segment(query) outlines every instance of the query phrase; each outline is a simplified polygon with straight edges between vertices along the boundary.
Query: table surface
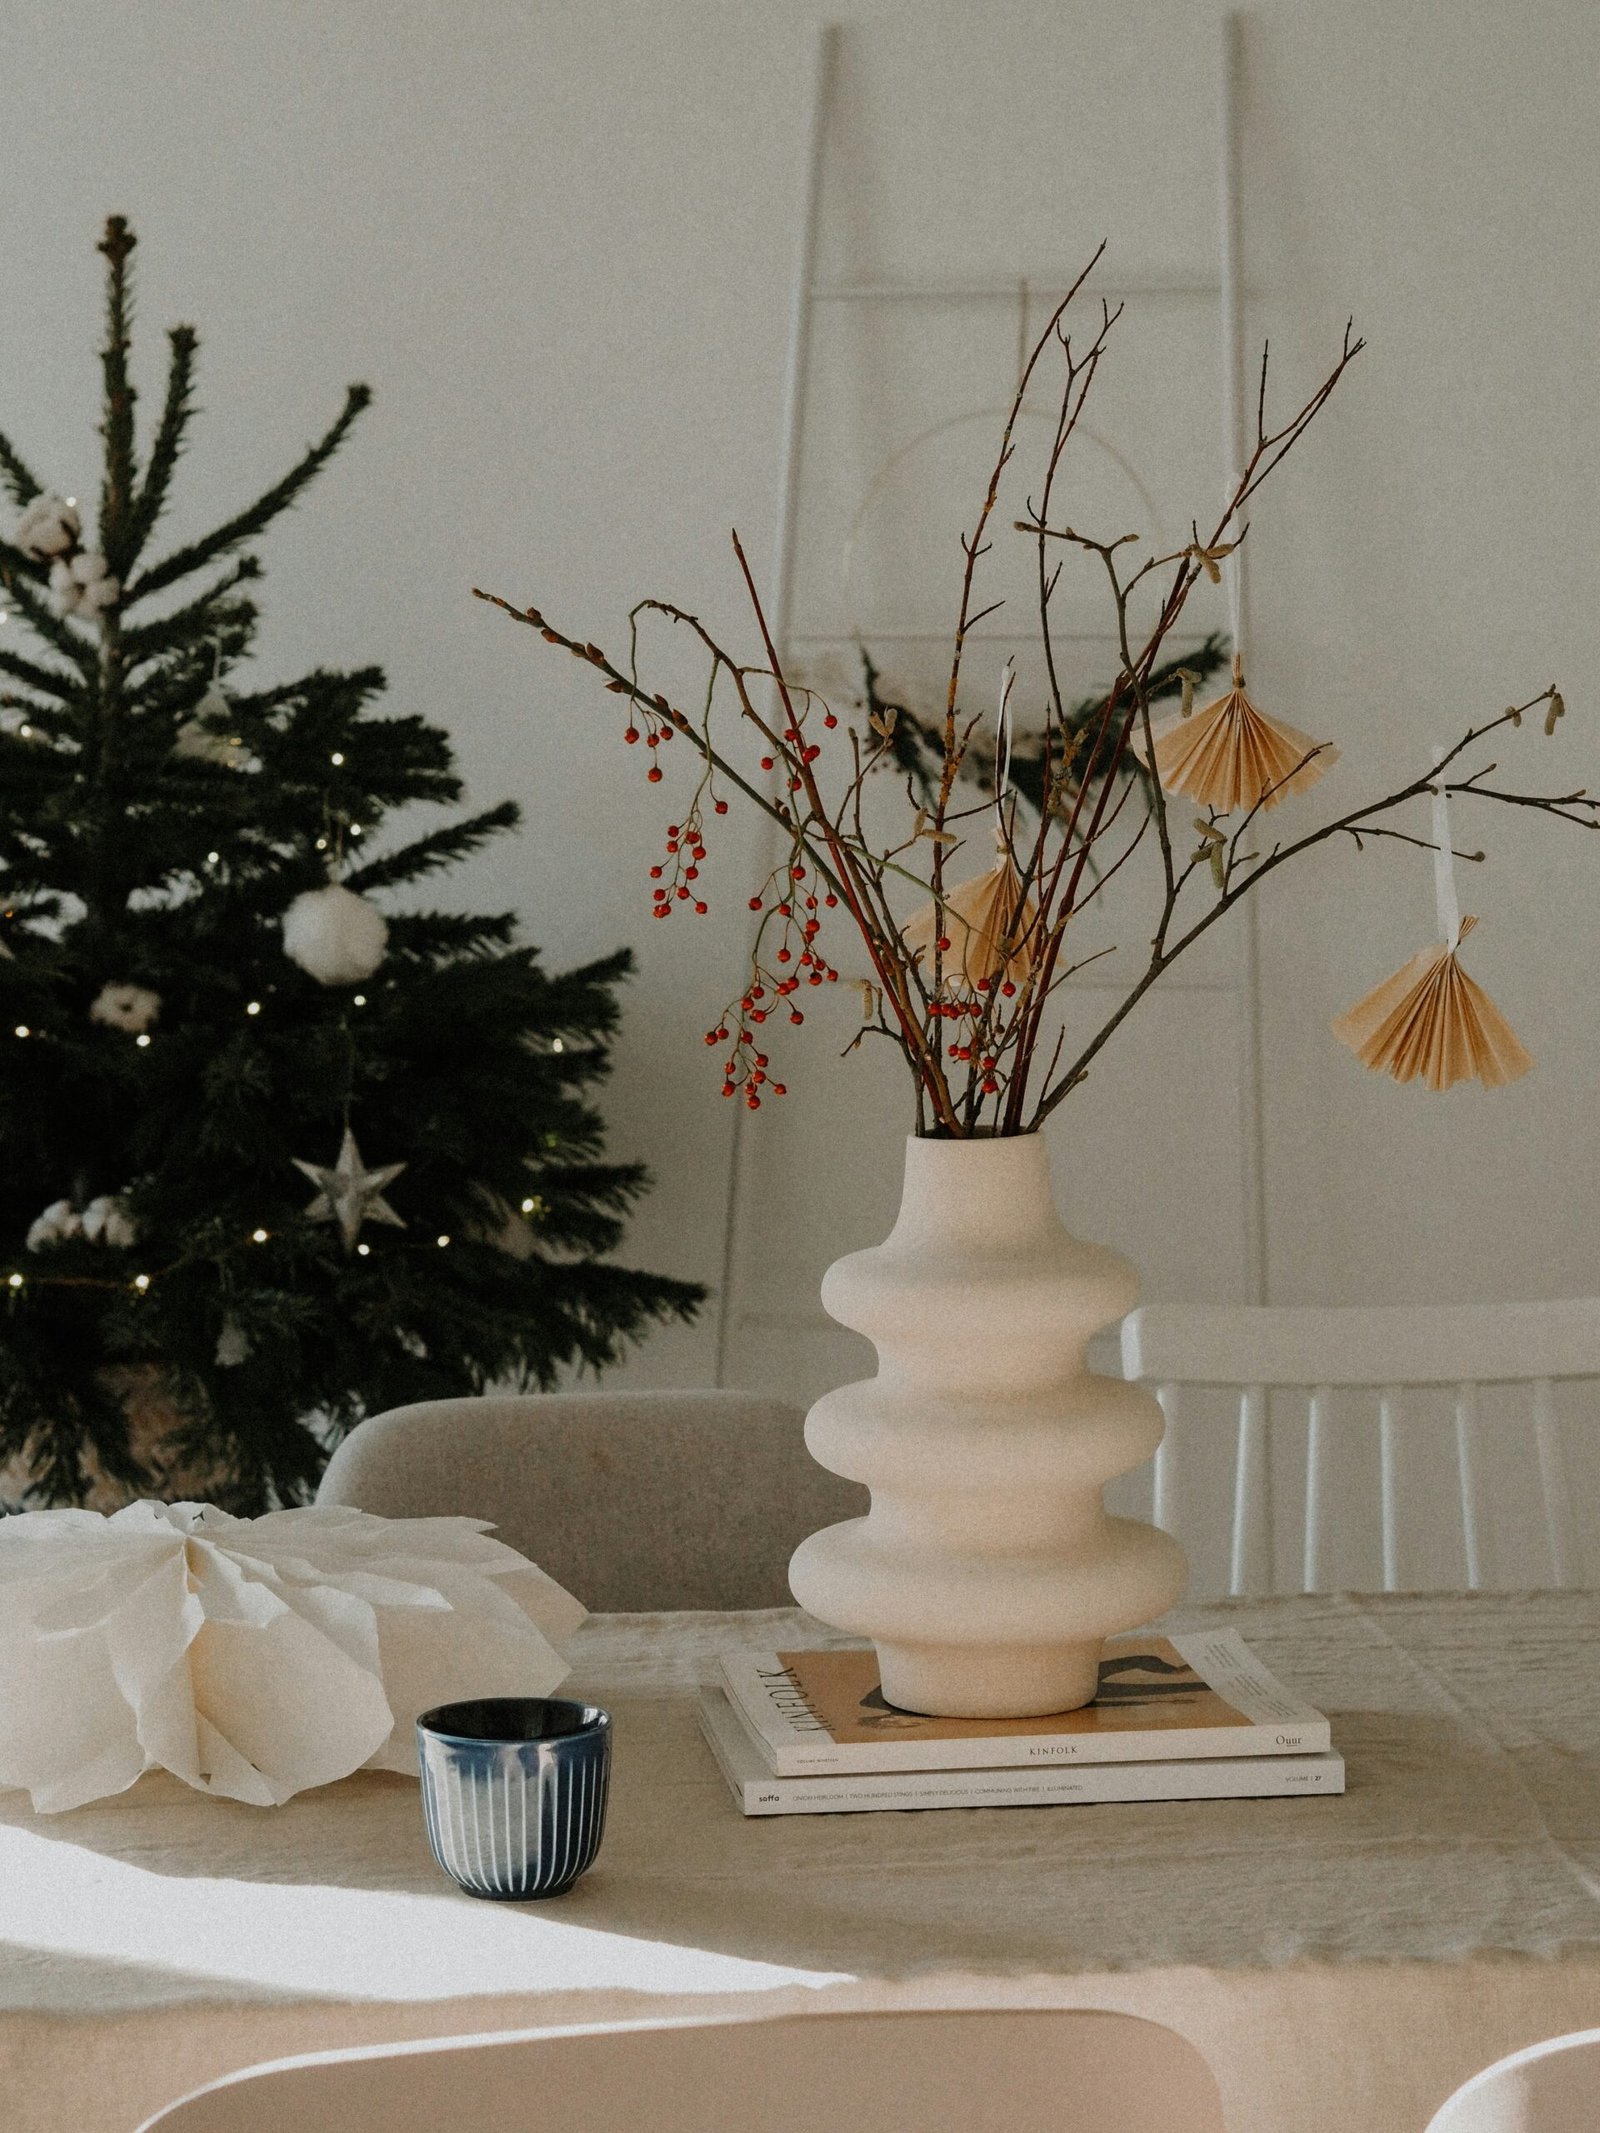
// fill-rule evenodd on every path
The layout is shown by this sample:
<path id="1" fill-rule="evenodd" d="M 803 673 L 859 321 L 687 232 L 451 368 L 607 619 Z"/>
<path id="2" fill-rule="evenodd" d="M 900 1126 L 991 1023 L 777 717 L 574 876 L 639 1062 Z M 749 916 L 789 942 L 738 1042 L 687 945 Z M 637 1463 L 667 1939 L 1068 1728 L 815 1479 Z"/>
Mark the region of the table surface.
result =
<path id="1" fill-rule="evenodd" d="M 427 1855 L 414 1781 L 366 1773 L 267 1811 L 206 1798 L 159 1774 L 114 1799 L 59 1816 L 34 1817 L 23 1794 L 0 1798 L 0 2007 L 109 2012 L 192 1998 L 322 1994 L 388 1999 L 584 1985 L 704 1990 L 871 1975 L 902 1976 L 939 1966 L 1034 1975 L 1182 1964 L 1229 1969 L 1314 1959 L 1600 1950 L 1600 1594 L 1314 1597 L 1184 1611 L 1174 1625 L 1232 1622 L 1278 1674 L 1329 1713 L 1348 1768 L 1344 1797 L 743 1819 L 696 1732 L 692 1692 L 722 1650 L 827 1641 L 828 1633 L 798 1613 L 594 1617 L 572 1643 L 572 1688 L 613 1710 L 616 1773 L 601 1861 L 558 1905 L 489 1907 L 454 1891 Z"/>
<path id="2" fill-rule="evenodd" d="M 1327 1596 L 1183 1609 L 1165 1627 L 1236 1626 L 1275 1671 L 1330 1715 L 1350 1788 L 1338 1798 L 743 1819 L 696 1732 L 692 1692 L 721 1650 L 832 1641 L 798 1613 L 594 1617 L 573 1641 L 571 1688 L 613 1710 L 616 1760 L 610 1821 L 599 1863 L 565 1898 L 539 1906 L 486 1905 L 454 1890 L 427 1854 L 414 1780 L 366 1773 L 267 1811 L 205 1798 L 158 1774 L 113 1800 L 54 1817 L 34 1817 L 23 1794 L 0 1796 L 0 2018 L 23 2025 L 68 2017 L 111 2021 L 217 2010 L 411 2008 L 432 2031 L 479 2027 L 441 2003 L 514 1999 L 523 2022 L 686 2001 L 706 2005 L 798 1988 L 930 1986 L 941 1978 L 1014 1982 L 1017 2002 L 1049 1997 L 1050 1982 L 1206 1974 L 1224 1991 L 1265 1971 L 1297 1979 L 1379 1963 L 1439 1966 L 1515 1957 L 1576 1963 L 1591 1994 L 1600 1975 L 1600 1594 Z M 1101 1989 L 1100 2004 L 1141 2004 Z"/>

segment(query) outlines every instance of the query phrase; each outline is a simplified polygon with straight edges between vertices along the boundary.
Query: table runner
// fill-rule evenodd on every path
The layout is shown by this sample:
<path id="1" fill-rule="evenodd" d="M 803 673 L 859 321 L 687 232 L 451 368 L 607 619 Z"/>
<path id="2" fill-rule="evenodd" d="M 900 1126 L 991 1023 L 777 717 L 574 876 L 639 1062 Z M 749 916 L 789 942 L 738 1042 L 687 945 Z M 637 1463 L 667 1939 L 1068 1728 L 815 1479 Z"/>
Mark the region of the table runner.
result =
<path id="1" fill-rule="evenodd" d="M 597 1617 L 573 1640 L 573 1688 L 610 1706 L 618 1726 L 612 1821 L 598 1868 L 559 1904 L 484 1906 L 454 1892 L 427 1859 L 413 1784 L 365 1775 L 267 1812 L 204 1799 L 161 1777 L 66 1817 L 32 1818 L 21 1795 L 0 1798 L 0 2066 L 15 2133 L 122 2133 L 189 2082 L 269 2054 L 358 2041 L 698 2006 L 772 2013 L 788 2005 L 1086 2004 L 1146 2013 L 1191 2034 L 1218 2070 L 1235 2133 L 1416 2133 L 1448 2088 L 1501 2049 L 1600 2019 L 1600 1595 L 1307 1597 L 1181 1610 L 1163 1627 L 1237 1626 L 1274 1670 L 1330 1713 L 1350 1770 L 1345 1798 L 747 1820 L 738 1815 L 694 1731 L 692 1691 L 719 1649 L 831 1640 L 799 1614 Z"/>

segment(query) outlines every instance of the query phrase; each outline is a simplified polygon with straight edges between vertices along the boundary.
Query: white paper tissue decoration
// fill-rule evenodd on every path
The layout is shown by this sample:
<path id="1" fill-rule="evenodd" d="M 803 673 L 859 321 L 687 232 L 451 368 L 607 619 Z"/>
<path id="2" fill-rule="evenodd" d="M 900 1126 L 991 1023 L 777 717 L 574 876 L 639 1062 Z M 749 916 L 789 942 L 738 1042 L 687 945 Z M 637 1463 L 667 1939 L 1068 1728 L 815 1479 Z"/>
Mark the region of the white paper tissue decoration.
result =
<path id="1" fill-rule="evenodd" d="M 415 1772 L 414 1717 L 435 1703 L 480 1695 L 548 1695 L 568 1670 L 556 1645 L 584 1620 L 584 1607 L 515 1550 L 491 1538 L 483 1522 L 461 1518 L 383 1519 L 347 1507 L 315 1506 L 240 1520 L 205 1505 L 138 1502 L 110 1516 L 73 1509 L 0 1517 L 0 1786 L 28 1789 L 36 1812 L 57 1812 L 127 1789 L 147 1768 L 165 1768 L 203 1792 L 266 1806 L 364 1767 Z"/>

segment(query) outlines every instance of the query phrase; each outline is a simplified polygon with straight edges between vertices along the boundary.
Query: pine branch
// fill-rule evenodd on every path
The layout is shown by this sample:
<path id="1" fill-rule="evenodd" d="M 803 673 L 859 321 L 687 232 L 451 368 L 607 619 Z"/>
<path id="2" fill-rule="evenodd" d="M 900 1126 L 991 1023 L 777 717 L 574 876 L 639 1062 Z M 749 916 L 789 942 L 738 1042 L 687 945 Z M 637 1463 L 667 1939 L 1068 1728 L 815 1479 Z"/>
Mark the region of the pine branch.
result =
<path id="1" fill-rule="evenodd" d="M 0 431 L 0 479 L 19 511 L 42 492 L 42 485 L 23 461 L 4 433 Z"/>
<path id="2" fill-rule="evenodd" d="M 74 702 L 81 693 L 81 683 L 78 677 L 39 665 L 23 656 L 12 652 L 7 648 L 0 648 L 0 673 L 8 675 L 14 680 L 63 702 Z"/>
<path id="3" fill-rule="evenodd" d="M 107 336 L 101 359 L 104 385 L 104 410 L 101 431 L 105 446 L 105 465 L 99 521 L 100 546 L 114 575 L 123 576 L 131 556 L 128 548 L 129 524 L 136 472 L 134 454 L 134 405 L 136 394 L 128 375 L 131 292 L 128 262 L 137 240 L 124 217 L 109 216 L 98 248 L 107 260 Z"/>
<path id="4" fill-rule="evenodd" d="M 350 428 L 371 399 L 370 387 L 356 383 L 348 388 L 344 409 L 326 433 L 285 476 L 250 507 L 203 538 L 176 551 L 146 571 L 129 587 L 124 604 L 129 605 L 169 586 L 260 533 L 299 496 L 341 446 Z"/>
<path id="5" fill-rule="evenodd" d="M 514 914 L 419 913 L 398 914 L 390 916 L 389 957 L 431 964 L 480 955 L 510 943 L 517 928 Z"/>
<path id="6" fill-rule="evenodd" d="M 345 886 L 359 893 L 416 880 L 459 862 L 500 832 L 516 827 L 521 818 L 517 803 L 508 800 L 463 821 L 442 826 L 344 876 Z"/>
<path id="7" fill-rule="evenodd" d="M 297 718 L 308 714 L 315 704 L 320 709 L 331 705 L 341 721 L 358 719 L 366 702 L 382 693 L 387 683 L 382 668 L 374 666 L 353 670 L 317 669 L 299 679 L 254 691 L 235 693 L 233 699 L 236 710 L 262 719 L 274 712 L 292 711 Z M 398 725 L 401 721 L 386 721 L 377 730 L 386 732 L 391 724 Z M 435 734 L 435 729 L 422 729 Z"/>
<path id="8" fill-rule="evenodd" d="M 228 572 L 187 603 L 159 619 L 123 631 L 123 652 L 128 669 L 212 634 L 222 619 L 256 618 L 257 611 L 251 602 L 236 602 L 223 609 L 218 606 L 238 585 L 261 578 L 261 565 L 254 555 L 242 556 Z"/>
<path id="9" fill-rule="evenodd" d="M 194 328 L 181 325 L 170 330 L 171 359 L 165 401 L 143 481 L 129 515 L 119 568 L 124 572 L 131 568 L 143 549 L 163 509 L 191 415 L 194 410 L 193 387 L 197 337 Z"/>
<path id="10" fill-rule="evenodd" d="M 6 541 L 0 539 L 0 569 L 40 583 L 47 582 L 50 564 L 15 547 Z"/>

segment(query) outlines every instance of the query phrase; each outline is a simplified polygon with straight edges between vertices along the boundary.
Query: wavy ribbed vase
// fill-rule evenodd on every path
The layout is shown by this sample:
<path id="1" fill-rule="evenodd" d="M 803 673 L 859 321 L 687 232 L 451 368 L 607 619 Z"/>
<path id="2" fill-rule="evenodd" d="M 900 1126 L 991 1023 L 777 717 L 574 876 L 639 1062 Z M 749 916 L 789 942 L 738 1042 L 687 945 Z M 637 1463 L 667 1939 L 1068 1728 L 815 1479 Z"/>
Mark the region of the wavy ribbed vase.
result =
<path id="1" fill-rule="evenodd" d="M 1188 1570 L 1178 1543 L 1153 1526 L 1107 1515 L 1103 1485 L 1149 1458 L 1163 1435 L 1162 1411 L 1148 1390 L 1088 1371 L 1087 1342 L 1134 1306 L 1138 1279 L 1120 1255 L 1070 1237 L 1054 1206 L 1044 1139 L 1036 1134 L 1009 1138 L 909 1141 L 902 1209 L 886 1242 L 836 1261 L 824 1277 L 821 1300 L 833 1319 L 869 1337 L 879 1351 L 878 1375 L 827 1394 L 808 1413 L 805 1441 L 822 1466 L 871 1487 L 869 1514 L 812 1534 L 793 1555 L 789 1580 L 797 1602 L 825 1622 L 875 1641 L 885 1699 L 903 1709 L 944 1716 L 1023 1717 L 1076 1708 L 1093 1698 L 1104 1637 L 1150 1621 L 1181 1596 Z"/>

